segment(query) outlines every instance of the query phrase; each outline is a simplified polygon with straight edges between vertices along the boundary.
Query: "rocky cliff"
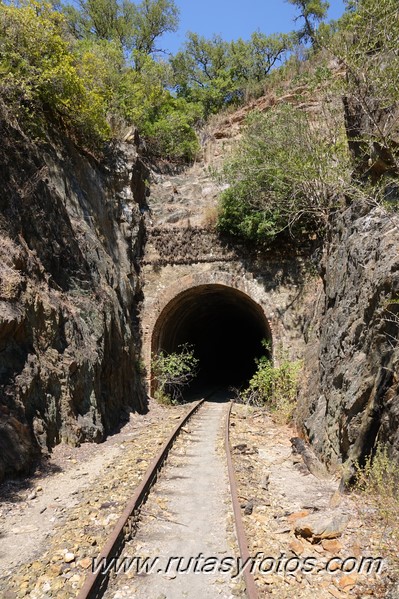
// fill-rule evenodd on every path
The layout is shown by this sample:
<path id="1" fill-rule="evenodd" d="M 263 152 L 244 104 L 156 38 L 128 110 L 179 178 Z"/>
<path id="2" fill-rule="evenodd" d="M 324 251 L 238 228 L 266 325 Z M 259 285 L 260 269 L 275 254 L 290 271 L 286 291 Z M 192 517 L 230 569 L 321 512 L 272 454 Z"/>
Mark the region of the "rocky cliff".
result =
<path id="1" fill-rule="evenodd" d="M 387 444 L 392 456 L 399 458 L 399 403 L 398 380 L 399 352 L 399 318 L 398 314 L 399 280 L 399 216 L 376 206 L 355 203 L 331 222 L 331 229 L 318 265 L 321 279 L 315 311 L 309 314 L 305 332 L 308 341 L 306 363 L 307 382 L 300 401 L 299 416 L 304 428 L 315 448 L 327 463 L 333 466 L 363 458 L 379 442 Z"/>
<path id="2" fill-rule="evenodd" d="M 123 144 L 100 163 L 91 156 L 77 150 L 71 142 L 53 131 L 46 141 L 33 142 L 8 118 L 3 108 L 0 123 L 1 144 L 0 152 L 0 475 L 26 472 L 36 457 L 61 441 L 74 444 L 87 440 L 100 441 L 132 410 L 143 411 L 146 406 L 140 371 L 137 307 L 141 292 L 139 261 L 143 235 L 142 208 L 145 200 L 144 167 L 132 142 Z"/>

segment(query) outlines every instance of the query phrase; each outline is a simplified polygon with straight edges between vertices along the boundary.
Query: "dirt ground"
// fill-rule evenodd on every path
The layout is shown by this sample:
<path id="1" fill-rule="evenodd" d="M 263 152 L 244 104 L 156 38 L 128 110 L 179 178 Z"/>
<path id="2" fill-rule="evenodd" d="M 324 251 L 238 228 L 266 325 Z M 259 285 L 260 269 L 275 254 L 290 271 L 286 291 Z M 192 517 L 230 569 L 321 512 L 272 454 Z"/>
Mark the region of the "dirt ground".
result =
<path id="1" fill-rule="evenodd" d="M 371 509 L 361 496 L 339 493 L 340 476 L 330 476 L 322 471 L 315 476 L 309 471 L 300 455 L 293 453 L 290 439 L 295 436 L 295 431 L 288 426 L 276 424 L 266 411 L 235 404 L 231 424 L 231 439 L 235 466 L 244 513 L 244 521 L 252 556 L 259 554 L 259 562 L 266 557 L 262 567 L 255 569 L 255 578 L 260 590 L 260 597 L 274 596 L 280 599 L 289 598 L 314 599 L 316 592 L 319 599 L 382 597 L 395 578 L 393 557 L 397 552 L 385 530 L 377 526 Z M 365 558 L 383 558 L 374 562 L 370 568 Z M 310 567 L 302 568 L 307 559 Z M 312 529 L 321 536 L 309 534 Z M 392 599 L 399 597 L 393 590 Z M 327 532 L 322 533 L 324 526 Z"/>

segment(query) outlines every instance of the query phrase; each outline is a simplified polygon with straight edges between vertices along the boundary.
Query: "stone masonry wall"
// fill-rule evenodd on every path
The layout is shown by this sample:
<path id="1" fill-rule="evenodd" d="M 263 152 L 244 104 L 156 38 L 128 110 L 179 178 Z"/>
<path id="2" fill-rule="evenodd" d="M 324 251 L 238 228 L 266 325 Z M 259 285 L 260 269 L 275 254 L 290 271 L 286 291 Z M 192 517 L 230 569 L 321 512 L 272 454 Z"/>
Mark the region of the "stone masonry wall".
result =
<path id="1" fill-rule="evenodd" d="M 274 251 L 257 253 L 237 244 L 231 245 L 227 239 L 221 239 L 213 229 L 197 227 L 157 227 L 149 230 L 143 267 L 144 299 L 141 315 L 143 334 L 143 351 L 147 370 L 150 367 L 153 331 L 158 319 L 165 308 L 179 293 L 203 285 L 224 285 L 245 293 L 261 307 L 268 323 L 273 337 L 274 349 L 280 345 L 287 349 L 293 358 L 302 357 L 304 348 L 303 327 L 303 309 L 306 304 L 305 298 L 311 279 L 309 274 L 307 257 L 297 252 Z"/>

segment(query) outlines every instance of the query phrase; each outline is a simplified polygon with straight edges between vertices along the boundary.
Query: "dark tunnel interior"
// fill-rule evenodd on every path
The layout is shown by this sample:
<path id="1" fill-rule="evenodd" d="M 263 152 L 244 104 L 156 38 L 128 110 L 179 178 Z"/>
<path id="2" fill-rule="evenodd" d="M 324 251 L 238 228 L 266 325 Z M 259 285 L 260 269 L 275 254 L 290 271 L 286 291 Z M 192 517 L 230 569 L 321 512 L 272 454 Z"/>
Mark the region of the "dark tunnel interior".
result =
<path id="1" fill-rule="evenodd" d="M 200 359 L 200 369 L 196 382 L 197 386 L 203 384 L 215 384 L 241 386 L 249 380 L 256 370 L 255 359 L 266 352 L 261 342 L 265 338 L 272 341 L 267 321 L 260 306 L 245 294 L 233 288 L 220 285 L 205 285 L 195 287 L 178 295 L 165 309 L 158 320 L 153 339 L 153 352 L 163 350 L 169 353 L 178 350 L 179 345 L 186 343 L 194 344 L 195 354 Z"/>

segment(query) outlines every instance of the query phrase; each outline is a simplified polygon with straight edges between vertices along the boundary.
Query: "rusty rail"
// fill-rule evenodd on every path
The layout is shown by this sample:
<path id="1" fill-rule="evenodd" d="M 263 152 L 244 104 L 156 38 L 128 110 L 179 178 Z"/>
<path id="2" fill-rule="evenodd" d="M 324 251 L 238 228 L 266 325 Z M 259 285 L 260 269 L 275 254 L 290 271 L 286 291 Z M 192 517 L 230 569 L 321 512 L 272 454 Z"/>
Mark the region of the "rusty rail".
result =
<path id="1" fill-rule="evenodd" d="M 230 435 L 229 436 L 230 426 L 230 419 L 233 402 L 230 402 L 226 417 L 225 440 L 225 446 L 232 501 L 235 520 L 236 533 L 241 557 L 244 563 L 250 563 L 250 557 L 247 539 L 243 523 L 238 496 L 237 486 L 231 452 Z M 246 567 L 243 574 L 246 588 L 246 592 L 248 599 L 258 599 L 258 592 L 252 572 Z"/>
<path id="2" fill-rule="evenodd" d="M 151 489 L 156 480 L 159 473 L 173 444 L 183 427 L 209 396 L 215 394 L 215 390 L 205 398 L 198 401 L 188 413 L 182 418 L 173 431 L 158 454 L 147 469 L 143 478 L 119 519 L 97 559 L 98 565 L 120 555 L 126 542 L 132 537 L 132 530 L 135 526 L 134 518 L 137 516 Z M 229 434 L 232 403 L 230 403 L 226 417 L 225 440 L 225 447 L 237 538 L 241 557 L 244 563 L 250 559 L 249 549 L 241 515 L 231 451 Z M 105 593 L 108 583 L 109 574 L 100 569 L 87 575 L 84 584 L 77 595 L 77 599 L 99 599 Z M 253 575 L 249 570 L 245 569 L 243 573 L 246 587 L 246 592 L 248 599 L 259 599 Z"/>
<path id="3" fill-rule="evenodd" d="M 173 444 L 182 428 L 203 403 L 206 398 L 197 402 L 193 407 L 181 420 L 175 428 L 158 454 L 148 468 L 140 484 L 136 489 L 134 494 L 119 519 L 110 535 L 97 560 L 99 564 L 104 560 L 109 560 L 120 555 L 126 542 L 132 535 L 132 520 L 137 513 L 147 497 L 150 490 L 156 480 L 158 474 Z M 76 599 L 97 599 L 103 595 L 106 589 L 108 582 L 108 575 L 99 569 L 95 572 L 91 572 L 87 577 Z"/>

